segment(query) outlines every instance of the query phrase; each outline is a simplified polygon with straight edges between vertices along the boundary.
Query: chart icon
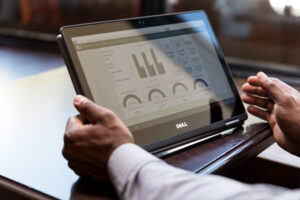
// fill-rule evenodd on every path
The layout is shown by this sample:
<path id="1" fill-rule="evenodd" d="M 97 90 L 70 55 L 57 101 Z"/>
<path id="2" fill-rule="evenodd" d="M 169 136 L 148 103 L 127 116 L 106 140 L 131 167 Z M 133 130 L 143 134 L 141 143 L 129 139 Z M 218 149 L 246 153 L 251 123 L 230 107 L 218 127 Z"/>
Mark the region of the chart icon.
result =
<path id="1" fill-rule="evenodd" d="M 155 94 L 156 93 L 160 94 L 164 99 L 166 96 L 163 91 L 162 91 L 159 89 L 155 89 L 157 88 L 153 89 L 148 93 L 148 100 L 151 101 L 152 101 L 154 93 Z"/>
<path id="2" fill-rule="evenodd" d="M 131 99 L 132 100 L 140 104 L 142 104 L 142 103 L 141 99 L 137 96 L 133 94 L 128 94 L 130 95 L 126 95 L 123 100 L 123 106 L 125 109 L 128 105 L 128 103 Z"/>
<path id="3" fill-rule="evenodd" d="M 134 62 L 138 73 L 140 77 L 141 79 L 142 77 L 142 79 L 147 77 L 147 75 L 146 71 L 144 67 L 140 65 L 136 55 L 134 54 L 132 54 L 132 58 Z"/>
<path id="4" fill-rule="evenodd" d="M 141 65 L 138 59 L 138 58 L 137 54 L 133 54 L 131 55 L 135 66 L 140 78 L 143 79 L 149 77 L 157 76 L 158 74 L 161 75 L 166 73 L 166 71 L 164 65 L 158 60 L 157 55 L 154 49 L 152 48 L 148 50 L 152 58 L 148 58 L 146 53 L 144 52 L 140 52 L 140 55 L 144 65 Z"/>
<path id="5" fill-rule="evenodd" d="M 176 93 L 177 88 L 182 88 L 187 92 L 188 91 L 188 87 L 184 84 L 180 82 L 178 82 L 174 84 L 172 88 L 173 94 L 177 94 Z"/>
<path id="6" fill-rule="evenodd" d="M 198 85 L 199 88 L 199 86 L 203 88 L 205 87 L 209 87 L 208 86 L 207 82 L 202 79 L 198 78 L 200 79 L 196 79 L 194 82 L 193 87 L 196 91 Z"/>

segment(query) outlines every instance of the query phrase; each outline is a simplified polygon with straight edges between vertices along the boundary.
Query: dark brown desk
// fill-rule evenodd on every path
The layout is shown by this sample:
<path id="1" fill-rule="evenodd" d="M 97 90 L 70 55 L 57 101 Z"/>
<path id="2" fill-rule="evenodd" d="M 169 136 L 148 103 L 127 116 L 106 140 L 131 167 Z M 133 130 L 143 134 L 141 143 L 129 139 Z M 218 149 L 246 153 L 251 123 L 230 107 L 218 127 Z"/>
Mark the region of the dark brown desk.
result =
<path id="1" fill-rule="evenodd" d="M 105 185 L 84 180 L 80 180 L 67 166 L 66 162 L 61 155 L 63 132 L 68 116 L 76 114 L 72 106 L 72 100 L 75 94 L 69 77 L 65 68 L 60 68 L 27 78 L 0 85 L 0 91 L 2 95 L 0 99 L 1 111 L 0 119 L 1 123 L 0 158 L 0 199 L 53 199 L 52 196 L 62 199 L 83 199 L 107 199 L 116 198 L 115 194 L 111 185 Z M 273 141 L 271 132 L 266 124 L 249 125 L 257 121 L 252 117 L 246 124 L 244 130 L 238 130 L 233 133 L 192 147 L 165 158 L 165 161 L 175 166 L 202 174 L 216 173 L 226 175 L 229 171 L 233 170 L 246 160 L 254 156 L 270 145 Z"/>

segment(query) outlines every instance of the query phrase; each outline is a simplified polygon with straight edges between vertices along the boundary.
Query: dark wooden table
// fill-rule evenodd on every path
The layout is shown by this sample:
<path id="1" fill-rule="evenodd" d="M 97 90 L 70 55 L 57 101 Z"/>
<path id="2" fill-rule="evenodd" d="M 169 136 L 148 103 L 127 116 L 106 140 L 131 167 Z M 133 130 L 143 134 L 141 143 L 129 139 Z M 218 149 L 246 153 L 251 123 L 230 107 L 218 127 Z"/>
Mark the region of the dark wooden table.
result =
<path id="1" fill-rule="evenodd" d="M 23 79 L 13 78 L 13 81 L 8 81 L 0 85 L 2 112 L 0 119 L 2 124 L 0 134 L 1 138 L 0 143 L 0 199 L 51 199 L 55 198 L 64 199 L 107 199 L 116 198 L 113 187 L 109 184 L 102 184 L 87 180 L 81 180 L 69 169 L 61 154 L 62 142 L 64 127 L 68 117 L 76 113 L 72 106 L 72 100 L 75 94 L 74 90 L 66 69 L 64 67 L 55 69 L 57 66 L 52 65 L 54 70 L 39 74 Z M 245 161 L 253 157 L 273 143 L 272 133 L 267 124 L 258 122 L 254 117 L 245 122 L 244 127 L 216 139 L 206 141 L 164 158 L 171 165 L 201 174 L 215 173 L 225 175 L 239 166 Z M 50 56 L 36 57 L 42 52 L 27 50 L 32 53 L 26 55 L 27 62 L 34 66 L 41 66 L 49 62 L 62 63 L 61 57 L 55 52 Z M 0 66 L 5 62 L 7 68 L 11 70 L 22 62 L 22 56 L 14 52 L 12 48 L 0 46 L 0 52 L 10 52 L 11 59 L 0 60 Z M 239 87 L 243 80 L 236 79 Z M 11 60 L 12 58 L 19 59 L 18 62 Z M 15 52 L 23 51 L 27 52 L 26 48 Z"/>

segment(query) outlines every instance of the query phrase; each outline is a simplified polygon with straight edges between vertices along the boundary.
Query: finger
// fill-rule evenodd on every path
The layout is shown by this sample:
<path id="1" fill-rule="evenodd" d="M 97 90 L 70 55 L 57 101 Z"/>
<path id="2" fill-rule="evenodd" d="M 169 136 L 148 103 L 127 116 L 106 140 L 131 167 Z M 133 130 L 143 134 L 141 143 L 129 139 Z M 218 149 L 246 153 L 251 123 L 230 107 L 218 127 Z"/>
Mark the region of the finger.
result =
<path id="1" fill-rule="evenodd" d="M 93 125 L 86 125 L 74 127 L 69 128 L 71 125 L 67 127 L 64 136 L 64 145 L 68 147 L 78 145 L 81 143 L 85 142 L 88 137 L 93 130 L 94 130 Z"/>
<path id="2" fill-rule="evenodd" d="M 271 99 L 277 103 L 281 103 L 282 101 L 286 96 L 286 94 L 281 88 L 277 82 L 275 82 L 271 79 L 264 73 L 263 72 L 259 72 L 258 75 L 257 75 L 260 86 L 265 90 L 267 94 Z"/>
<path id="3" fill-rule="evenodd" d="M 87 161 L 86 157 L 83 156 L 77 152 L 74 152 L 72 149 L 72 148 L 64 146 L 62 150 L 62 154 L 64 158 L 70 162 L 83 162 Z"/>
<path id="4" fill-rule="evenodd" d="M 258 106 L 269 111 L 270 112 L 272 111 L 274 106 L 274 102 L 268 99 L 264 99 L 256 97 L 255 97 L 248 95 L 244 95 L 242 98 L 242 99 L 245 103 L 253 105 Z"/>
<path id="5" fill-rule="evenodd" d="M 270 116 L 269 112 L 266 111 L 253 106 L 249 106 L 248 108 L 248 112 L 255 116 L 256 116 L 267 121 L 269 121 Z"/>
<path id="6" fill-rule="evenodd" d="M 85 158 L 73 150 L 75 148 L 68 146 L 64 145 L 63 149 L 62 150 L 62 154 L 65 159 L 69 161 L 81 161 L 85 160 Z"/>
<path id="7" fill-rule="evenodd" d="M 72 150 L 73 149 L 65 146 L 64 147 L 62 151 L 62 154 L 64 158 L 70 162 L 85 162 L 89 161 L 88 157 L 85 155 L 80 154 L 80 152 Z"/>
<path id="8" fill-rule="evenodd" d="M 259 87 L 260 86 L 258 81 L 257 76 L 250 76 L 247 80 L 247 82 L 251 85 L 255 87 Z"/>
<path id="9" fill-rule="evenodd" d="M 107 139 L 107 135 L 105 133 L 104 126 L 100 124 L 96 124 L 98 125 L 86 125 L 77 129 L 66 131 L 64 138 L 64 142 L 63 153 L 64 157 L 68 159 L 68 160 L 73 159 L 88 160 L 90 156 L 88 152 L 86 150 L 91 147 L 98 141 L 102 142 L 104 144 Z"/>
<path id="10" fill-rule="evenodd" d="M 278 84 L 284 91 L 290 93 L 294 90 L 296 90 L 294 88 L 282 81 L 276 78 L 271 78 L 271 80 Z"/>
<path id="11" fill-rule="evenodd" d="M 74 156 L 72 155 L 72 151 L 70 149 L 64 145 L 63 150 L 62 148 L 62 153 L 63 157 L 67 160 L 75 160 L 71 158 Z"/>
<path id="12" fill-rule="evenodd" d="M 91 178 L 99 180 L 109 180 L 109 178 L 106 170 L 106 166 L 96 166 L 91 163 L 85 162 L 68 162 L 68 166 L 79 176 L 84 177 Z"/>
<path id="13" fill-rule="evenodd" d="M 77 115 L 78 116 L 70 117 L 69 119 L 66 126 L 66 130 L 71 130 L 76 129 L 80 127 L 84 126 L 84 121 L 81 116 Z"/>
<path id="14" fill-rule="evenodd" d="M 276 117 L 273 113 L 273 116 L 271 113 L 269 120 L 269 125 L 270 125 L 272 129 L 272 131 L 277 123 Z"/>
<path id="15" fill-rule="evenodd" d="M 267 95 L 265 91 L 266 90 L 264 90 L 260 87 L 252 86 L 248 83 L 246 83 L 242 86 L 242 90 L 246 93 L 252 95 L 257 95 L 263 97 L 267 97 Z"/>
<path id="16" fill-rule="evenodd" d="M 83 153 L 82 153 L 85 149 L 84 150 L 84 145 L 64 145 L 63 149 L 62 150 L 62 154 L 65 159 L 72 162 L 86 162 L 90 160 L 89 157 L 90 156 Z"/>
<path id="17" fill-rule="evenodd" d="M 103 120 L 103 114 L 108 110 L 97 105 L 87 98 L 80 95 L 79 95 L 74 98 L 74 105 L 75 107 L 83 117 L 87 119 L 90 123 L 95 124 L 102 120 Z"/>
<path id="18" fill-rule="evenodd" d="M 75 174 L 77 174 L 79 176 L 84 177 L 88 177 L 87 173 L 85 172 L 89 170 L 86 169 L 86 166 L 83 165 L 78 163 L 79 162 L 75 162 L 71 161 L 73 162 L 68 162 L 68 164 L 69 168 L 73 170 Z"/>

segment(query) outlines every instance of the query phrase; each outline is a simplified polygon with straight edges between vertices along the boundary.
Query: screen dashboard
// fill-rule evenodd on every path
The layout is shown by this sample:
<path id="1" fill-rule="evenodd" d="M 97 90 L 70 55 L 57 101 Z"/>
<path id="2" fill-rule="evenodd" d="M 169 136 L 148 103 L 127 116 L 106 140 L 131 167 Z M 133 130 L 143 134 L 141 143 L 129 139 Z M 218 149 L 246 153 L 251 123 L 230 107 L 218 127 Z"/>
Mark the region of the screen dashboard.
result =
<path id="1" fill-rule="evenodd" d="M 81 66 L 82 85 L 87 88 L 91 98 L 99 105 L 112 109 L 131 130 L 138 144 L 145 145 L 203 127 L 219 121 L 229 119 L 235 115 L 243 113 L 242 105 L 237 97 L 236 92 L 228 79 L 228 73 L 218 51 L 217 44 L 211 29 L 203 14 L 190 20 L 187 15 L 182 15 L 180 21 L 156 25 L 147 26 L 148 20 L 137 20 L 135 24 L 125 21 L 126 29 L 103 33 L 97 33 L 71 36 L 69 43 L 78 62 L 77 66 Z M 143 28 L 137 28 L 137 24 Z M 236 107 L 240 109 L 237 113 Z M 165 130 L 163 134 L 160 133 Z"/>

